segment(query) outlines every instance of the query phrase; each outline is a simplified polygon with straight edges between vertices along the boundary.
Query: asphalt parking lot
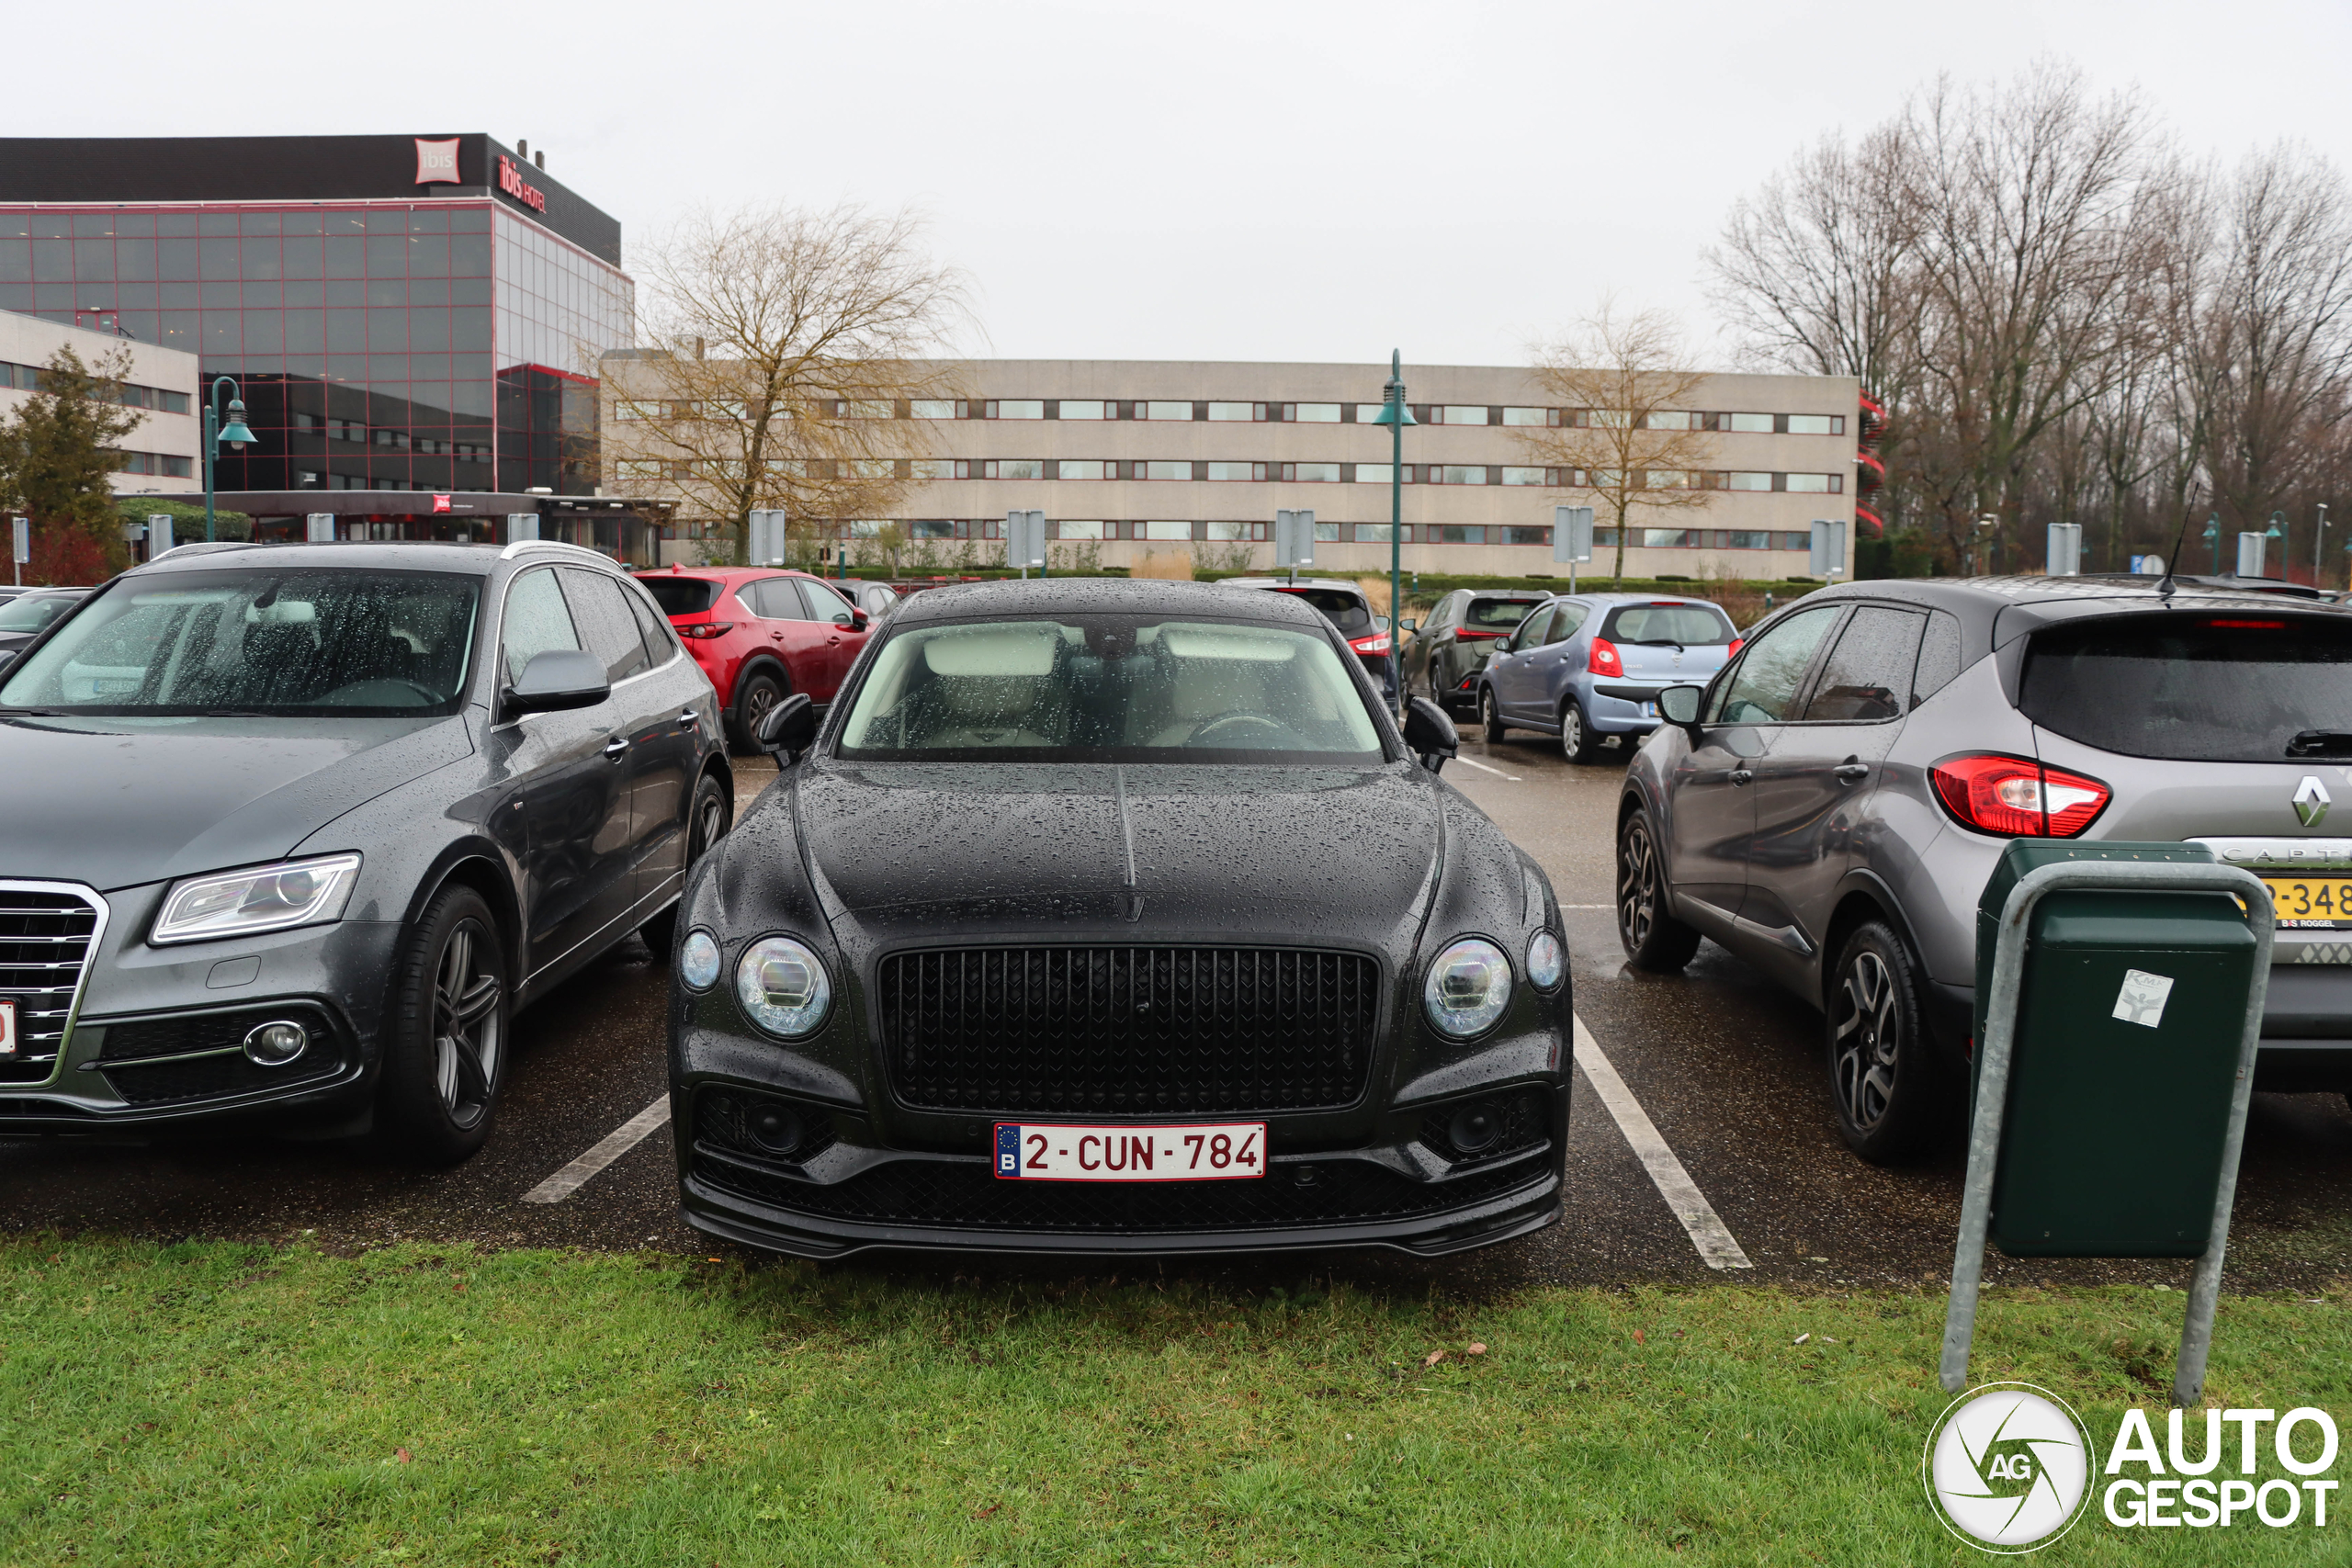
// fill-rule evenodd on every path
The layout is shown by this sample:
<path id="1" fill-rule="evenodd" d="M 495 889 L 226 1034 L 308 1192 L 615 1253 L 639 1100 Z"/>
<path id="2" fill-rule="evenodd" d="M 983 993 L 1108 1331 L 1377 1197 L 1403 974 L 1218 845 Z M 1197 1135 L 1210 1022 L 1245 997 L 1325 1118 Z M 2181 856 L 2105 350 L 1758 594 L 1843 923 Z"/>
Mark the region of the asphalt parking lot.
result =
<path id="1" fill-rule="evenodd" d="M 1728 1278 L 1821 1286 L 1915 1284 L 1948 1278 L 1964 1157 L 1957 1134 L 1927 1163 L 1894 1172 L 1864 1166 L 1839 1143 L 1826 1097 L 1819 1015 L 1775 991 L 1710 943 L 1681 977 L 1636 976 L 1623 965 L 1612 927 L 1611 824 L 1622 765 L 1569 766 L 1549 739 L 1528 735 L 1494 746 L 1468 739 L 1447 776 L 1548 868 L 1565 911 L 1578 1016 L 1623 1091 L 1613 1107 L 1580 1070 L 1570 1136 L 1568 1211 L 1560 1225 L 1508 1246 L 1434 1263 L 1374 1256 L 1307 1262 L 1363 1277 L 1437 1279 L 1474 1291 L 1539 1282 L 1698 1282 Z M 634 940 L 516 1022 L 514 1066 L 495 1135 L 484 1152 L 456 1170 L 418 1174 L 346 1145 L 180 1140 L 150 1145 L 0 1140 L 0 1222 L 11 1229 L 313 1240 L 338 1248 L 404 1239 L 670 1251 L 707 1248 L 678 1218 L 667 1128 L 657 1126 L 555 1202 L 525 1200 L 662 1099 L 662 966 Z M 2248 1129 L 2231 1254 L 2232 1288 L 2315 1288 L 2352 1266 L 2352 1112 L 2341 1096 L 2256 1096 Z M 2188 1262 L 2009 1262 L 1995 1256 L 1987 1269 L 1993 1281 L 2132 1280 L 2185 1283 Z M 1660 1189 L 1679 1168 L 1718 1223 L 1688 1227 Z M 775 777 L 763 758 L 735 764 L 740 804 Z M 1644 1122 L 1657 1135 L 1640 1155 Z"/>

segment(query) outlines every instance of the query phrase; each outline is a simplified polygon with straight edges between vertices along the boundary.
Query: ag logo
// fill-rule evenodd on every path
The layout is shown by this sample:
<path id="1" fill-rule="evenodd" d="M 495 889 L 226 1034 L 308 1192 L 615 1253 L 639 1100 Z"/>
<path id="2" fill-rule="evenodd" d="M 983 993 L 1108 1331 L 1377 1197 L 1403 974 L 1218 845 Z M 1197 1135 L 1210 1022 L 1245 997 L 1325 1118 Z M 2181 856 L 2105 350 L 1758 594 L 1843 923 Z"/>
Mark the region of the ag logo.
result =
<path id="1" fill-rule="evenodd" d="M 2007 1555 L 2033 1551 L 2065 1532 L 2081 1516 L 2090 1497 L 2090 1450 L 2087 1431 L 2067 1405 L 2044 1391 L 2023 1383 L 1996 1383 L 1971 1390 L 1947 1408 L 1928 1436 L 1923 1458 L 1923 1479 L 1931 1505 L 1947 1528 L 1979 1550 Z"/>

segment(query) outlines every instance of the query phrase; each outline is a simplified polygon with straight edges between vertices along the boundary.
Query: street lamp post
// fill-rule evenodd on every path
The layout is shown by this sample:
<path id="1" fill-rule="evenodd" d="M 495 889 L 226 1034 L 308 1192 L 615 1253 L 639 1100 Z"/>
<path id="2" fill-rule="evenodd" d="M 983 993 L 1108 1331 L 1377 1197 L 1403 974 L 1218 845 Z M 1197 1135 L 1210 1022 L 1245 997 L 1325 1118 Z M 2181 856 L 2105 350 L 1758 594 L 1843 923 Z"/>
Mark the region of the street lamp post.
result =
<path id="1" fill-rule="evenodd" d="M 1997 533 L 1985 538 L 1984 550 L 1982 559 L 1985 575 L 1994 574 L 1997 568 Z M 1985 530 L 1996 528 L 1999 521 L 1998 513 L 1988 512 L 1978 514 L 1977 525 L 1981 536 Z"/>
<path id="2" fill-rule="evenodd" d="M 2314 574 L 2313 588 L 2322 588 L 2322 557 L 2324 531 L 2327 525 L 2327 502 L 2317 503 L 2317 514 L 2314 536 Z"/>
<path id="3" fill-rule="evenodd" d="M 2281 580 L 2285 579 L 2288 572 L 2285 529 L 2286 514 L 2281 509 L 2272 513 L 2265 536 L 2267 540 L 2273 539 L 2281 541 Z"/>
<path id="4" fill-rule="evenodd" d="M 1390 676 L 1393 694 L 1400 718 L 1403 713 L 1404 693 L 1401 675 L 1399 633 L 1401 618 L 1401 429 L 1416 423 L 1405 402 L 1406 387 L 1401 378 L 1401 351 L 1392 351 L 1392 374 L 1384 388 L 1384 400 L 1374 423 L 1390 426 L 1392 433 L 1391 609 L 1388 627 Z"/>
<path id="5" fill-rule="evenodd" d="M 223 442 L 241 453 L 247 444 L 256 439 L 245 423 L 245 411 L 241 395 L 241 386 L 232 378 L 223 375 L 213 381 L 205 412 L 201 456 L 203 464 L 205 504 L 205 537 L 208 544 L 215 539 L 215 468 L 219 447 Z M 228 422 L 224 429 L 221 424 L 220 391 L 224 386 L 232 390 L 227 408 Z"/>
<path id="6" fill-rule="evenodd" d="M 2210 544 L 2212 551 L 2212 575 L 2219 576 L 2220 523 L 2219 515 L 2217 511 L 2211 514 L 2202 536 Z"/>

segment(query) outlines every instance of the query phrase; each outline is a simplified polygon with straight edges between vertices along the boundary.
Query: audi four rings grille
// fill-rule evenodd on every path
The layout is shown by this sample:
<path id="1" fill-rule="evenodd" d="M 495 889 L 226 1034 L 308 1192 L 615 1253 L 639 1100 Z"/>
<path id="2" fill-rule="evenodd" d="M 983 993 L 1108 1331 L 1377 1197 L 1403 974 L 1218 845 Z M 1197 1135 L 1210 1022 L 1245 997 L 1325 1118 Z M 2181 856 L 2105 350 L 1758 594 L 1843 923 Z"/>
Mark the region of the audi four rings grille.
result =
<path id="1" fill-rule="evenodd" d="M 920 952 L 888 955 L 879 965 L 877 1001 L 891 1080 L 901 1100 L 913 1107 L 1013 1115 L 1276 1111 L 1342 1107 L 1359 1100 L 1368 1083 L 1378 1013 L 1380 970 L 1374 959 L 1345 953 L 1222 948 L 1087 946 Z"/>
<path id="2" fill-rule="evenodd" d="M 96 894 L 65 884 L 0 881 L 0 1003 L 14 1004 L 14 1051 L 0 1052 L 0 1084 L 43 1083 L 52 1076 L 72 1020 L 89 957 L 104 928 L 107 908 Z"/>

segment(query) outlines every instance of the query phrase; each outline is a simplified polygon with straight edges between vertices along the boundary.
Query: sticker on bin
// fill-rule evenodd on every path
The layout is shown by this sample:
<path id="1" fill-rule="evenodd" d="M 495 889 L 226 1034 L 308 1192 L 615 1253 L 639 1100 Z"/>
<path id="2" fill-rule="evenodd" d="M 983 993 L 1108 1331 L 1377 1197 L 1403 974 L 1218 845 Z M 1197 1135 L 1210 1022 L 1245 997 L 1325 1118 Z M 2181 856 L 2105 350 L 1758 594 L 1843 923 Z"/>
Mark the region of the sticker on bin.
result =
<path id="1" fill-rule="evenodd" d="M 2113 1018 L 2152 1028 L 2159 1027 L 2170 992 L 2175 983 L 2173 978 L 2134 969 L 2127 969 L 2112 1013 Z"/>
<path id="2" fill-rule="evenodd" d="M 19 1049 L 17 1037 L 16 1006 L 15 1001 L 0 1000 L 0 1056 L 12 1056 L 17 1054 Z"/>
<path id="3" fill-rule="evenodd" d="M 1179 1181 L 1258 1178 L 1264 1174 L 1265 1125 L 1261 1123 L 1140 1124 L 1134 1125 L 1001 1123 L 995 1123 L 995 1174 L 998 1179 L 1083 1181 Z"/>

